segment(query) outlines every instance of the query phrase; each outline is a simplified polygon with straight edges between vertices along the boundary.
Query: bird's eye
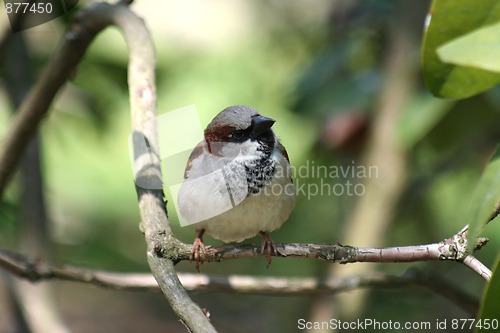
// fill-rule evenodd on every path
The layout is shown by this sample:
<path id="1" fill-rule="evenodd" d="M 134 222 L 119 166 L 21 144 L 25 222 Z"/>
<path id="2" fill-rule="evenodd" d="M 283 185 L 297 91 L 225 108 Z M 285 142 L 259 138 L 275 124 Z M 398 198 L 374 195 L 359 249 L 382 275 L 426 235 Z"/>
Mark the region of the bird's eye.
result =
<path id="1" fill-rule="evenodd" d="M 244 138 L 245 134 L 243 131 L 235 130 L 237 131 L 232 132 L 229 137 L 230 137 L 231 140 L 236 141 L 242 140 Z"/>

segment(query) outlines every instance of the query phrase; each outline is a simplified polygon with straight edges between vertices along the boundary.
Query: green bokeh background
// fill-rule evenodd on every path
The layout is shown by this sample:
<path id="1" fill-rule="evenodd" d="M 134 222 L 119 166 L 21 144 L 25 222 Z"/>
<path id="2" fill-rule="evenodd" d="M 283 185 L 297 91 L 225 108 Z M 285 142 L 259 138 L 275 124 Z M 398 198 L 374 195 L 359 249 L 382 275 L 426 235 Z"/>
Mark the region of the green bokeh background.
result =
<path id="1" fill-rule="evenodd" d="M 157 47 L 157 103 L 160 114 L 189 105 L 197 106 L 203 128 L 221 110 L 229 105 L 246 104 L 277 120 L 275 130 L 287 148 L 292 164 L 297 167 L 312 161 L 317 165 L 337 166 L 362 165 L 366 138 L 354 133 L 353 140 L 362 140 L 361 148 L 350 149 L 347 144 L 332 146 L 325 143 L 325 126 L 337 115 L 361 114 L 369 131 L 374 119 L 384 76 L 382 65 L 390 29 L 395 29 L 394 20 L 403 7 L 422 28 L 427 4 L 379 1 L 231 2 L 219 0 L 209 5 L 196 1 L 140 1 L 132 6 L 147 22 Z M 79 67 L 75 77 L 61 92 L 41 127 L 42 164 L 55 262 L 97 269 L 128 272 L 147 271 L 144 236 L 139 231 L 139 217 L 128 148 L 128 136 L 131 132 L 126 78 L 127 50 L 122 38 L 115 29 L 108 29 L 97 37 Z M 498 88 L 465 100 L 445 101 L 432 97 L 419 77 L 409 106 L 401 111 L 400 140 L 407 152 L 409 179 L 384 242 L 388 246 L 432 243 L 451 236 L 465 224 L 475 186 L 498 139 L 500 92 Z M 184 331 L 161 295 L 121 293 L 68 283 L 52 282 L 62 305 L 63 316 L 75 332 Z M 213 323 L 223 332 L 297 332 L 297 320 L 310 318 L 318 297 L 241 296 L 212 293 L 196 293 L 191 296 L 211 313 Z M 469 317 L 461 308 L 428 290 L 419 287 L 372 289 L 362 309 L 344 314 L 340 308 L 332 317 L 343 320 L 363 318 L 399 321 L 429 321 Z M 272 236 L 278 242 L 341 243 L 357 197 L 318 195 L 310 198 L 299 196 L 292 218 Z M 268 270 L 262 258 L 202 265 L 202 273 L 221 275 L 241 274 L 262 276 L 327 277 L 329 263 L 299 259 L 275 259 Z M 379 265 L 377 270 L 398 275 L 409 266 L 436 272 L 472 294 L 479 296 L 484 285 L 480 278 L 463 266 L 446 262 Z M 44 67 L 65 27 L 61 19 L 25 32 L 33 71 L 38 74 Z M 17 177 L 3 200 L 0 227 L 0 248 L 17 249 L 19 231 L 15 216 L 22 208 Z M 5 136 L 13 107 L 7 95 L 8 77 L 3 68 L 0 74 L 0 102 L 1 132 Z M 499 226 L 491 224 L 486 231 L 492 242 L 477 255 L 487 265 L 492 265 L 500 245 Z M 171 226 L 175 234 L 187 244 L 194 240 L 194 230 L 180 227 L 168 193 Z M 195 272 L 192 263 L 182 262 L 176 266 L 180 272 Z M 409 59 L 420 77 L 417 46 Z M 299 182 L 317 184 L 321 179 L 311 177 Z M 211 245 L 221 244 L 207 236 L 206 242 Z M 339 179 L 325 179 L 332 185 Z M 345 266 L 338 266 L 339 276 Z"/>

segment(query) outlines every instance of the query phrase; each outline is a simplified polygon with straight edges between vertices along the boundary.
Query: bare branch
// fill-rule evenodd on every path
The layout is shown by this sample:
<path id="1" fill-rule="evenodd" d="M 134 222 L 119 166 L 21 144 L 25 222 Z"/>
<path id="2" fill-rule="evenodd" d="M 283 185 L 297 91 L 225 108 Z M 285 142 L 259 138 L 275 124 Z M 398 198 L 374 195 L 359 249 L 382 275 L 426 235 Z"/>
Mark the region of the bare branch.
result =
<path id="1" fill-rule="evenodd" d="M 43 186 L 43 180 L 40 163 L 39 137 L 35 136 L 28 145 L 21 163 L 21 192 L 20 203 L 21 207 L 18 218 L 18 222 L 21 232 L 18 241 L 20 252 L 51 259 L 51 245 L 49 241 L 49 224 L 47 218 Z M 46 332 L 65 333 L 69 331 L 62 318 L 51 285 L 35 286 L 26 281 L 16 280 L 10 282 L 13 293 L 13 301 L 17 303 L 19 326 L 26 325 L 32 333 Z M 31 87 L 34 81 L 30 66 L 29 48 L 22 34 L 12 34 L 7 54 L 5 58 L 5 72 L 9 83 L 8 88 L 10 98 L 14 105 L 19 105 L 25 97 L 26 93 Z"/>
<path id="2" fill-rule="evenodd" d="M 95 35 L 109 25 L 114 24 L 122 29 L 130 50 L 129 81 L 131 113 L 133 133 L 132 142 L 134 149 L 134 169 L 142 226 L 148 247 L 147 253 L 148 261 L 154 276 L 173 309 L 191 331 L 200 332 L 216 332 L 201 310 L 189 297 L 182 286 L 174 269 L 174 263 L 184 260 L 189 260 L 190 246 L 181 242 L 175 238 L 169 226 L 163 197 L 155 118 L 156 114 L 156 99 L 154 70 L 155 58 L 153 44 L 143 21 L 125 6 L 130 1 L 122 1 L 116 5 L 96 3 L 79 12 L 71 29 L 64 37 L 62 43 L 41 77 L 20 108 L 0 149 L 0 196 L 13 170 L 26 146 L 46 113 L 56 93 L 73 72 Z M 464 248 L 466 240 L 463 234 L 458 234 L 442 242 L 427 245 L 385 248 L 358 248 L 347 246 L 323 244 L 277 244 L 277 256 L 313 258 L 339 263 L 368 262 L 408 262 L 430 260 L 453 260 L 462 262 L 475 270 L 486 280 L 491 274 L 484 266 L 468 254 Z M 106 272 L 96 275 L 90 271 L 82 275 L 78 271 L 52 269 L 41 263 L 32 263 L 25 269 L 11 257 L 2 262 L 2 266 L 12 273 L 32 279 L 55 277 L 75 281 L 85 278 L 95 284 L 116 286 L 121 277 Z M 210 249 L 205 260 L 214 261 L 260 256 L 260 247 L 252 245 L 228 246 Z M 141 280 L 142 276 L 129 276 L 136 284 L 152 282 Z"/>
<path id="3" fill-rule="evenodd" d="M 491 280 L 492 273 L 490 269 L 488 268 L 471 254 L 468 253 L 467 248 L 469 226 L 466 225 L 455 235 L 450 239 L 455 243 L 457 247 L 457 261 L 462 262 L 463 264 L 471 269 L 487 281 Z M 488 242 L 488 238 L 481 237 L 474 240 L 475 242 L 474 247 L 474 251 L 478 250 L 485 246 Z"/>
<path id="4" fill-rule="evenodd" d="M 362 276 L 349 276 L 338 278 L 319 279 L 315 278 L 287 278 L 269 277 L 231 276 L 226 277 L 218 276 L 209 276 L 201 274 L 179 274 L 180 279 L 186 289 L 192 291 L 201 291 L 222 292 L 257 295 L 255 294 L 284 296 L 309 295 L 321 295 L 336 294 L 363 288 L 391 288 L 417 285 L 428 288 L 448 299 L 472 315 L 476 315 L 479 305 L 478 300 L 449 283 L 439 276 L 428 272 L 423 272 L 416 269 L 409 269 L 401 275 L 394 275 L 379 273 L 372 273 Z"/>
<path id="5" fill-rule="evenodd" d="M 276 247 L 278 257 L 292 257 L 316 259 L 343 264 L 359 262 L 409 262 L 443 260 L 450 260 L 462 262 L 473 269 L 484 279 L 488 282 L 492 272 L 476 259 L 472 260 L 472 256 L 466 251 L 467 241 L 467 228 L 463 228 L 459 233 L 438 243 L 423 245 L 380 248 L 360 248 L 335 244 L 324 244 L 278 243 Z M 227 245 L 220 247 L 209 247 L 204 261 L 211 262 L 216 262 L 227 260 L 262 256 L 259 245 L 247 244 L 241 245 Z M 174 248 L 158 248 L 159 254 L 176 262 L 190 259 L 190 245 L 182 244 Z M 476 250 L 485 245 L 486 240 L 482 239 L 476 243 Z"/>
<path id="6" fill-rule="evenodd" d="M 148 261 L 152 271 L 174 311 L 191 331 L 200 332 L 215 332 L 215 330 L 199 307 L 191 300 L 179 281 L 172 262 L 158 257 L 154 249 L 160 238 L 163 244 L 174 244 L 175 240 L 168 225 L 161 183 L 161 170 L 159 162 L 155 155 L 158 150 L 154 117 L 156 116 L 155 67 L 154 47 L 150 36 L 142 20 L 125 6 L 131 2 L 125 0 L 113 5 L 105 3 L 93 3 L 76 14 L 70 31 L 65 34 L 60 45 L 43 73 L 24 101 L 12 123 L 0 150 L 0 196 L 4 191 L 6 184 L 28 143 L 33 136 L 41 120 L 45 115 L 57 92 L 70 76 L 74 75 L 75 69 L 91 42 L 97 34 L 109 25 L 115 25 L 122 29 L 129 48 L 129 83 L 132 127 L 134 131 L 134 170 L 136 180 L 140 179 L 142 184 L 151 184 L 144 188 L 136 187 L 143 227 L 148 245 Z M 147 151 L 137 149 L 137 142 L 146 142 Z"/>
<path id="7" fill-rule="evenodd" d="M 106 16 L 118 6 L 99 3 L 79 12 L 76 16 L 72 30 L 68 32 L 43 73 L 20 107 L 10 127 L 6 137 L 0 149 L 0 195 L 2 194 L 9 178 L 27 145 L 38 127 L 39 123 L 47 111 L 60 87 L 69 79 L 86 50 L 97 33 L 112 23 Z M 88 15 L 91 19 L 85 19 Z"/>
<path id="8" fill-rule="evenodd" d="M 416 269 L 409 269 L 401 275 L 391 275 L 379 273 L 373 273 L 363 276 L 350 276 L 339 278 L 318 279 L 314 278 L 255 277 L 247 276 L 212 276 L 200 274 L 179 273 L 178 276 L 185 289 L 192 291 L 220 292 L 256 295 L 301 296 L 336 294 L 361 288 L 390 288 L 417 285 L 428 288 L 455 303 L 469 313 L 476 314 L 478 307 L 478 300 L 472 297 L 435 274 L 420 271 Z M 84 269 L 76 267 L 52 267 L 41 261 L 30 261 L 25 257 L 18 254 L 6 251 L 0 251 L 0 266 L 17 276 L 34 281 L 40 281 L 54 279 L 84 283 L 115 290 L 161 292 L 160 288 L 152 275 L 144 273 L 119 273 Z"/>
<path id="9" fill-rule="evenodd" d="M 471 269 L 488 282 L 491 278 L 492 274 L 491 270 L 487 267 L 481 262 L 478 259 L 471 255 L 467 255 L 462 262 L 463 264 Z"/>
<path id="10" fill-rule="evenodd" d="M 147 255 L 149 266 L 163 293 L 168 300 L 172 308 L 184 324 L 190 331 L 211 333 L 216 331 L 201 308 L 192 301 L 180 282 L 175 271 L 174 264 L 171 260 L 165 260 L 158 255 L 158 246 L 160 242 L 168 247 L 175 248 L 179 242 L 173 234 L 169 226 L 163 192 L 163 187 L 159 155 L 156 116 L 155 59 L 155 53 L 152 39 L 142 20 L 125 7 L 112 16 L 113 22 L 122 29 L 130 51 L 130 57 L 128 71 L 128 77 L 132 125 L 133 131 L 131 137 L 134 159 L 134 171 L 136 190 L 138 196 L 141 219 L 141 228 L 144 232 L 147 244 Z"/>
<path id="11" fill-rule="evenodd" d="M 382 248 L 359 248 L 337 244 L 304 244 L 298 243 L 276 244 L 277 252 L 279 257 L 294 257 L 316 259 L 342 264 L 358 262 L 409 262 L 443 260 L 450 260 L 462 262 L 468 266 L 474 257 L 468 254 L 463 255 L 462 248 L 453 242 L 461 243 L 461 238 L 456 235 L 439 243 L 424 245 Z M 216 262 L 227 260 L 262 256 L 259 245 L 244 244 L 242 245 L 228 245 L 209 249 L 205 260 L 209 262 Z M 162 248 L 158 242 L 154 250 L 158 256 L 165 257 L 177 262 L 184 260 L 189 260 L 190 250 L 190 245 L 177 242 L 170 248 Z M 9 264 L 9 260 L 4 260 L 3 266 L 13 273 L 19 275 L 19 269 L 17 265 Z M 491 273 L 483 264 L 480 276 L 487 280 Z"/>
<path id="12" fill-rule="evenodd" d="M 100 287 L 118 290 L 135 291 L 151 291 L 160 292 L 157 282 L 151 274 L 143 274 L 117 273 L 93 270 L 67 266 L 63 267 L 53 267 L 44 261 L 36 260 L 31 260 L 19 254 L 5 250 L 0 250 L 0 267 L 14 275 L 28 280 L 34 282 L 53 279 L 85 283 L 91 284 Z"/>

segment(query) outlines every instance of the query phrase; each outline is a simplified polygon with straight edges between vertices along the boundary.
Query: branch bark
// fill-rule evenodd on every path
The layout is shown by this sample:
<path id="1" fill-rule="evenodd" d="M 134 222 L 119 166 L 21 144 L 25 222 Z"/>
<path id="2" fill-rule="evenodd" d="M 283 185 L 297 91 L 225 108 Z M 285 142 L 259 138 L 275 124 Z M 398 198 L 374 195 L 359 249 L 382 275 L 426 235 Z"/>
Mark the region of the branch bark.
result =
<path id="1" fill-rule="evenodd" d="M 477 300 L 437 276 L 427 273 L 411 270 L 400 276 L 386 275 L 377 273 L 360 276 L 356 275 L 343 278 L 334 278 L 319 280 L 310 278 L 302 279 L 242 277 L 235 276 L 225 277 L 217 277 L 195 274 L 177 274 L 167 266 L 163 271 L 170 276 L 175 274 L 175 281 L 181 281 L 185 289 L 193 291 L 217 291 L 250 294 L 281 295 L 322 295 L 333 294 L 365 287 L 392 287 L 414 284 L 426 287 L 447 298 L 473 315 L 478 309 Z M 336 244 L 276 244 L 277 256 L 284 257 L 298 257 L 325 260 L 334 263 L 373 262 L 409 262 L 435 260 L 453 260 L 462 263 L 475 271 L 486 280 L 490 279 L 491 271 L 478 260 L 467 252 L 467 226 L 455 235 L 438 243 L 424 245 L 383 248 L 358 248 Z M 34 281 L 50 279 L 57 279 L 87 283 L 106 288 L 134 291 L 159 291 L 158 284 L 164 293 L 172 288 L 171 280 L 154 279 L 150 274 L 127 274 L 89 270 L 73 267 L 52 267 L 41 261 L 31 261 L 16 253 L 0 250 L 0 267 L 14 275 Z M 152 228 L 155 232 L 150 232 L 152 241 L 149 245 L 148 256 L 153 267 L 158 263 L 162 265 L 166 262 L 172 265 L 183 260 L 189 260 L 191 246 L 174 239 L 169 243 L 164 242 L 168 231 Z M 261 256 L 260 245 L 229 245 L 209 249 L 204 259 L 210 262 Z M 479 239 L 475 245 L 476 251 L 486 245 L 487 239 Z M 173 290 L 171 295 L 177 295 L 178 291 Z"/>
<path id="2" fill-rule="evenodd" d="M 134 149 L 136 184 L 147 184 L 142 187 L 136 186 L 139 202 L 139 207 L 148 247 L 147 258 L 153 273 L 173 309 L 189 330 L 196 332 L 216 332 L 200 308 L 191 300 L 178 279 L 172 261 L 158 257 L 155 247 L 159 240 L 167 244 L 176 242 L 169 227 L 162 190 L 160 162 L 157 157 L 156 112 L 155 80 L 154 76 L 155 62 L 154 47 L 150 36 L 142 20 L 125 6 L 132 1 L 122 1 L 114 5 L 103 3 L 95 3 L 80 11 L 75 16 L 70 31 L 65 34 L 59 47 L 45 70 L 21 106 L 9 129 L 0 151 L 0 195 L 2 194 L 11 175 L 28 143 L 34 134 L 59 89 L 74 73 L 77 65 L 95 36 L 109 25 L 115 25 L 122 29 L 129 48 L 129 86 Z M 147 150 L 142 149 L 146 141 Z"/>
<path id="3" fill-rule="evenodd" d="M 276 257 L 293 257 L 317 259 L 340 264 L 369 262 L 373 263 L 388 262 L 410 262 L 444 260 L 450 260 L 460 262 L 472 269 L 488 282 L 491 277 L 491 271 L 483 264 L 467 252 L 467 226 L 453 236 L 438 243 L 423 245 L 377 248 L 361 248 L 336 244 L 313 244 L 291 243 L 276 243 Z M 262 256 L 259 245 L 244 244 L 242 245 L 227 245 L 219 247 L 207 247 L 207 252 L 204 261 L 211 262 Z M 181 243 L 174 247 L 163 247 L 160 242 L 156 250 L 161 256 L 169 259 L 176 263 L 185 260 L 190 260 L 191 245 Z M 475 249 L 479 249 L 487 243 L 487 239 L 481 238 L 476 243 Z"/>
<path id="4" fill-rule="evenodd" d="M 147 257 L 154 277 L 173 309 L 190 330 L 196 332 L 216 332 L 199 307 L 189 297 L 178 278 L 173 265 L 182 260 L 189 260 L 190 246 L 177 240 L 170 229 L 163 197 L 161 172 L 156 131 L 156 98 L 154 73 L 155 55 L 150 36 L 142 20 L 121 3 L 114 5 L 96 3 L 79 12 L 70 30 L 64 37 L 60 47 L 45 71 L 20 108 L 0 149 L 0 196 L 14 168 L 45 114 L 57 92 L 73 72 L 94 37 L 108 25 L 116 25 L 122 29 L 130 49 L 129 80 L 131 113 L 133 133 L 131 137 L 134 151 L 134 171 L 142 223 L 141 228 L 144 232 L 148 248 Z M 464 251 L 466 241 L 462 235 L 449 239 L 429 245 L 385 248 L 358 248 L 347 246 L 323 244 L 277 244 L 277 256 L 313 258 L 340 263 L 367 262 L 406 262 L 430 260 L 453 260 L 462 262 L 488 280 L 492 273 L 478 261 Z M 214 261 L 260 256 L 260 246 L 249 245 L 211 248 L 205 260 Z M 25 274 L 15 265 L 8 262 L 3 266 L 13 273 Z M 34 269 L 26 276 L 34 278 Z M 66 274 L 69 280 L 72 276 L 67 272 L 58 272 Z"/>
<path id="5" fill-rule="evenodd" d="M 324 295 L 331 295 L 363 288 L 392 288 L 416 285 L 428 288 L 453 302 L 472 315 L 477 312 L 479 305 L 478 300 L 437 275 L 415 269 L 409 269 L 400 275 L 394 275 L 379 273 L 374 273 L 363 276 L 350 276 L 339 278 L 328 278 L 324 279 L 308 278 L 232 276 L 213 276 L 201 274 L 179 273 L 178 276 L 185 289 L 191 291 L 220 292 L 253 295 L 301 296 Z M 16 276 L 35 282 L 53 279 L 83 283 L 113 290 L 162 292 L 153 276 L 146 273 L 121 273 L 91 270 L 75 267 L 55 267 L 41 261 L 33 261 L 16 253 L 5 251 L 0 251 L 0 266 Z"/>

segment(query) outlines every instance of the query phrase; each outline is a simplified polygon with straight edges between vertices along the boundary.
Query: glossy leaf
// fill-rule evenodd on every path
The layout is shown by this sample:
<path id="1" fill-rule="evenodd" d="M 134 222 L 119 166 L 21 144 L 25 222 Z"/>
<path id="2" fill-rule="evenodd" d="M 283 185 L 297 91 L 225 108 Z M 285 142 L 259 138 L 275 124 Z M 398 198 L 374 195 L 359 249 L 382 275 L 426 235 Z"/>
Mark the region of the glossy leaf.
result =
<path id="1" fill-rule="evenodd" d="M 490 332 L 497 331 L 500 326 L 500 319 L 498 316 L 500 312 L 500 271 L 499 258 L 497 258 L 496 263 L 493 269 L 493 274 L 489 284 L 485 288 L 482 298 L 480 311 L 478 317 L 480 325 L 476 325 L 475 332 Z"/>
<path id="2" fill-rule="evenodd" d="M 435 0 L 432 5 L 429 24 L 424 35 L 422 51 L 422 61 L 424 80 L 427 87 L 435 96 L 449 98 L 465 98 L 489 89 L 500 82 L 500 74 L 477 68 L 460 66 L 445 63 L 439 59 L 436 50 L 445 44 L 474 30 L 500 22 L 500 2 L 496 0 L 471 1 L 467 0 Z"/>
<path id="3" fill-rule="evenodd" d="M 469 229 L 468 237 L 469 241 L 468 247 L 470 252 L 474 246 L 474 241 L 479 235 L 500 203 L 500 146 L 498 146 L 495 153 L 492 157 L 481 178 L 475 192 L 471 209 L 468 219 Z"/>
<path id="4" fill-rule="evenodd" d="M 477 30 L 449 42 L 438 48 L 437 52 L 440 58 L 444 62 L 464 66 L 474 67 L 485 70 L 496 72 L 500 72 L 500 24 L 496 24 L 491 26 Z"/>

